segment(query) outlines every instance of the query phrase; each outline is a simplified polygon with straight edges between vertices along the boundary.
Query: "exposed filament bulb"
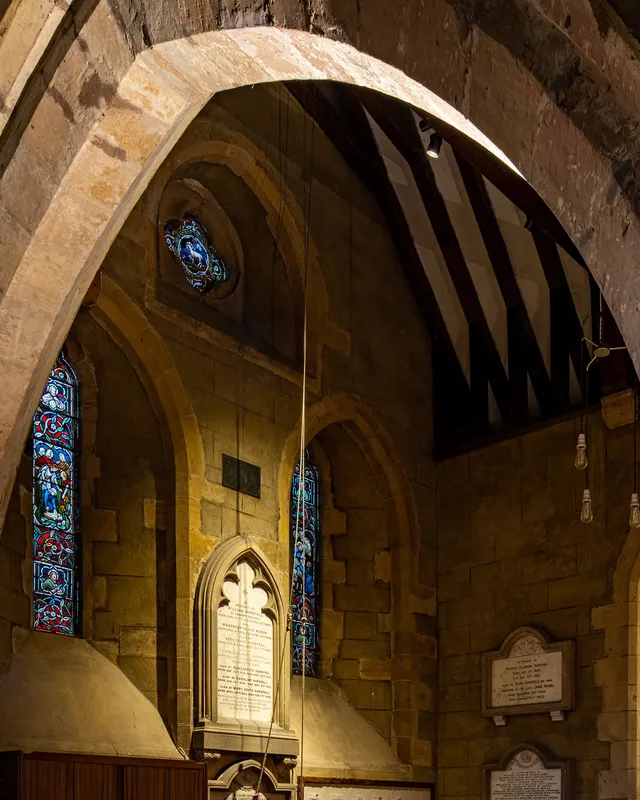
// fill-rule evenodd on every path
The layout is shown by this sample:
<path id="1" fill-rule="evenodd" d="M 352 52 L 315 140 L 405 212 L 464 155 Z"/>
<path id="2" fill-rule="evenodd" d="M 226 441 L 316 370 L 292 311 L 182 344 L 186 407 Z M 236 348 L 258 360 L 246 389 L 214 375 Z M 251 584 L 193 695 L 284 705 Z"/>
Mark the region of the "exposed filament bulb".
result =
<path id="1" fill-rule="evenodd" d="M 590 490 L 586 488 L 583 493 L 583 498 L 580 517 L 581 521 L 586 524 L 589 523 L 593 520 L 593 514 Z"/>
<path id="2" fill-rule="evenodd" d="M 583 470 L 587 467 L 588 463 L 586 448 L 587 448 L 585 434 L 580 433 L 578 437 L 575 460 L 575 467 L 580 470 Z"/>
<path id="3" fill-rule="evenodd" d="M 631 497 L 630 509 L 629 522 L 630 528 L 635 529 L 640 528 L 640 505 L 638 493 L 634 492 Z"/>

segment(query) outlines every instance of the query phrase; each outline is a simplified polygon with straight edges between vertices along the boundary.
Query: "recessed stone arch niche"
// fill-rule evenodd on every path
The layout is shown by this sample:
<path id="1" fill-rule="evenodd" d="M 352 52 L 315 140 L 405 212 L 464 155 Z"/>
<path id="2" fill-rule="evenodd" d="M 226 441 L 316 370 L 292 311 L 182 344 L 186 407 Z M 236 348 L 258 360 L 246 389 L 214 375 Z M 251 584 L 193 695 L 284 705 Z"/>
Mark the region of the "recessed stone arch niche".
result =
<path id="1" fill-rule="evenodd" d="M 260 780 L 261 764 L 252 758 L 231 764 L 224 768 L 217 777 L 208 781 L 208 800 L 253 800 L 256 788 Z M 297 792 L 295 784 L 272 772 L 269 768 L 265 768 L 260 786 L 259 800 L 296 800 Z"/>
<path id="2" fill-rule="evenodd" d="M 196 706 L 192 746 L 196 753 L 208 759 L 219 753 L 264 753 L 272 717 L 273 722 L 268 749 L 270 756 L 295 757 L 298 752 L 298 739 L 289 724 L 290 657 L 287 644 L 286 609 L 278 580 L 264 553 L 247 537 L 235 537 L 217 546 L 202 569 L 195 596 L 195 656 Z"/>

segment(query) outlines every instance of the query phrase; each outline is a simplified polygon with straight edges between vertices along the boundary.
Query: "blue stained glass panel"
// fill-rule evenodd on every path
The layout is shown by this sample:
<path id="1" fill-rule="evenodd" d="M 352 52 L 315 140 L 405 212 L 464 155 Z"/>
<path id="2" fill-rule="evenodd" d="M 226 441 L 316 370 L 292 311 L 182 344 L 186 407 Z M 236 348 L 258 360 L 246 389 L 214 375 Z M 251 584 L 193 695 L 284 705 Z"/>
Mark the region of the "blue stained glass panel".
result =
<path id="1" fill-rule="evenodd" d="M 181 222 L 175 221 L 167 222 L 164 228 L 164 239 L 169 250 L 181 263 L 186 279 L 192 287 L 203 293 L 207 292 L 218 283 L 228 280 L 228 273 L 225 264 L 221 257 L 209 243 L 207 233 L 204 227 L 195 217 L 185 216 Z"/>
<path id="2" fill-rule="evenodd" d="M 310 454 L 306 450 L 303 476 L 299 464 L 295 467 L 292 481 L 291 502 L 292 569 L 293 577 L 292 614 L 292 669 L 294 674 L 302 674 L 304 656 L 304 673 L 309 676 L 316 676 L 318 671 L 319 651 L 318 623 L 319 603 L 319 484 L 317 471 L 312 462 Z"/>
<path id="3" fill-rule="evenodd" d="M 38 594 L 46 594 L 55 597 L 64 597 L 71 598 L 73 594 L 73 571 L 54 565 L 47 564 L 46 562 L 39 561 L 35 563 L 34 576 L 34 591 Z"/>
<path id="4" fill-rule="evenodd" d="M 34 522 L 39 525 L 49 525 L 63 531 L 73 530 L 74 516 L 73 477 L 74 461 L 72 452 L 65 448 L 61 448 L 39 439 L 34 438 Z"/>
<path id="5" fill-rule="evenodd" d="M 34 587 L 33 626 L 37 630 L 70 635 L 75 634 L 77 615 L 76 540 L 77 530 L 76 469 L 78 429 L 77 406 L 77 379 L 61 353 L 46 384 L 33 420 L 33 508 L 34 530 Z"/>

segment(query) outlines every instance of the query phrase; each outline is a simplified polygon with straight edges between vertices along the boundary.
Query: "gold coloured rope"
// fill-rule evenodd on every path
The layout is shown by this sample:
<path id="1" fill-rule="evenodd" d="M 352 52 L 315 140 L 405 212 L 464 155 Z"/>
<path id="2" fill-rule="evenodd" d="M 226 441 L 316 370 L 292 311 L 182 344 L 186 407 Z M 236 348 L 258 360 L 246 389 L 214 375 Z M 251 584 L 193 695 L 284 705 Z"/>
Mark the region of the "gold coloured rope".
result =
<path id="1" fill-rule="evenodd" d="M 311 122 L 310 168 L 306 200 L 305 228 L 303 306 L 303 364 L 300 431 L 298 495 L 296 501 L 296 517 L 293 552 L 294 556 L 294 564 L 300 538 L 300 521 L 302 516 L 302 540 L 305 541 L 306 527 L 306 518 L 304 512 L 304 498 L 306 487 L 306 429 L 308 334 L 308 284 L 307 277 L 309 257 L 311 204 L 312 196 L 314 138 L 315 124 Z M 303 559 L 301 632 L 302 636 L 302 678 L 300 746 L 301 750 L 300 765 L 300 800 L 304 800 L 304 736 L 305 714 L 306 650 L 306 626 L 307 620 L 305 608 L 306 570 L 306 559 Z M 285 633 L 285 645 L 281 649 L 281 653 L 271 718 L 254 799 L 259 800 L 275 719 L 285 663 L 286 637 Z M 293 565 L 292 566 L 286 628 L 286 633 L 292 631 L 294 584 Z M 306 162 L 306 128 L 308 115 L 305 115 L 305 126 L 303 162 Z M 314 99 L 316 89 L 314 85 Z"/>

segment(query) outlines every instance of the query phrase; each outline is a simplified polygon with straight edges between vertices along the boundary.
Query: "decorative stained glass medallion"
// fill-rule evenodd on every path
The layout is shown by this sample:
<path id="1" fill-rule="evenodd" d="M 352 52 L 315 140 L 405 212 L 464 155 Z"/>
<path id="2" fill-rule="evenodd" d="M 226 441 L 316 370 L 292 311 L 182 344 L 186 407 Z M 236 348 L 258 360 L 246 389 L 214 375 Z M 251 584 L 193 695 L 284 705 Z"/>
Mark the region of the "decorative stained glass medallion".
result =
<path id="1" fill-rule="evenodd" d="M 317 675 L 319 652 L 318 630 L 319 596 L 319 545 L 320 541 L 319 488 L 318 474 L 308 451 L 305 451 L 304 473 L 301 477 L 300 463 L 294 468 L 291 496 L 291 532 L 293 555 L 292 638 L 292 670 L 294 674 L 303 674 L 303 648 L 305 663 L 305 674 L 312 677 Z"/>
<path id="2" fill-rule="evenodd" d="M 77 378 L 61 353 L 55 364 L 47 383 L 33 420 L 33 508 L 34 534 L 34 591 L 33 624 L 36 630 L 71 635 L 75 634 L 77 613 L 76 551 L 77 517 L 76 486 L 76 468 L 78 425 L 77 402 Z"/>
<path id="3" fill-rule="evenodd" d="M 227 270 L 223 260 L 213 247 L 209 244 L 207 232 L 201 223 L 195 217 L 187 216 L 180 222 L 173 220 L 168 222 L 164 228 L 164 237 L 168 248 L 180 262 L 183 268 L 186 279 L 194 288 L 203 293 L 208 291 L 217 284 L 227 280 L 228 276 Z"/>

